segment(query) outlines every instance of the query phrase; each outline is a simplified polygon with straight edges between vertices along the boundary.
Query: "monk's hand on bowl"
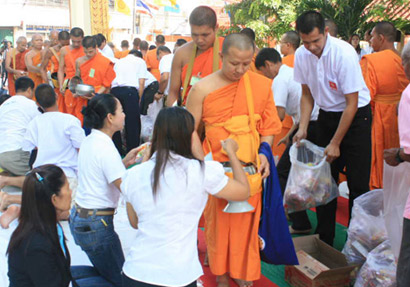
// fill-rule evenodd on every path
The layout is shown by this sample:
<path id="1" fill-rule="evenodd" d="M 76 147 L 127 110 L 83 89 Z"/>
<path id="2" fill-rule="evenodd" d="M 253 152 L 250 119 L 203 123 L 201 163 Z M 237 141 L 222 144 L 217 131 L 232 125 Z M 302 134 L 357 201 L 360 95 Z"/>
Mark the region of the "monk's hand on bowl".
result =
<path id="1" fill-rule="evenodd" d="M 270 174 L 270 167 L 269 162 L 267 158 L 264 154 L 259 154 L 260 164 L 260 168 L 259 166 L 258 172 L 261 173 L 263 179 L 267 178 Z"/>
<path id="2" fill-rule="evenodd" d="M 238 145 L 235 140 L 229 138 L 220 142 L 224 151 L 229 155 L 231 153 L 235 153 L 237 152 L 239 148 Z"/>

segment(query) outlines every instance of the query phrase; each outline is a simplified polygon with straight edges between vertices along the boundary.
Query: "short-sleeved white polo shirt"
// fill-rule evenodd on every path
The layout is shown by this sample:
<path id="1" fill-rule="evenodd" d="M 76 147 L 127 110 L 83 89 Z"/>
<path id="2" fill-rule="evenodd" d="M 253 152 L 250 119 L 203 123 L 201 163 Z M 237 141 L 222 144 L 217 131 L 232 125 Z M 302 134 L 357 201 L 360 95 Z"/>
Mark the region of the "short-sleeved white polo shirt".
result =
<path id="1" fill-rule="evenodd" d="M 295 56 L 294 80 L 302 84 L 307 84 L 316 103 L 321 109 L 331 112 L 342 112 L 346 107 L 346 101 L 344 95 L 356 92 L 358 92 L 358 108 L 365 106 L 370 103 L 370 94 L 363 78 L 362 72 L 358 61 L 356 52 L 352 46 L 348 43 L 328 35 L 324 49 L 320 58 L 314 55 L 303 46 L 297 49 Z"/>
<path id="2" fill-rule="evenodd" d="M 125 172 L 125 167 L 117 150 L 111 138 L 101 131 L 93 129 L 90 135 L 82 142 L 78 157 L 78 186 L 75 200 L 77 204 L 84 208 L 91 209 L 117 208 L 120 192 L 113 182 L 118 179 L 122 178 Z"/>
<path id="3" fill-rule="evenodd" d="M 114 70 L 116 74 L 116 77 L 112 83 L 112 88 L 117 87 L 122 87 L 127 86 L 134 87 L 139 90 L 139 79 L 144 78 L 142 79 L 147 79 L 147 68 L 146 64 L 144 60 L 136 56 L 130 54 L 125 57 L 117 61 L 117 62 L 114 66 Z"/>

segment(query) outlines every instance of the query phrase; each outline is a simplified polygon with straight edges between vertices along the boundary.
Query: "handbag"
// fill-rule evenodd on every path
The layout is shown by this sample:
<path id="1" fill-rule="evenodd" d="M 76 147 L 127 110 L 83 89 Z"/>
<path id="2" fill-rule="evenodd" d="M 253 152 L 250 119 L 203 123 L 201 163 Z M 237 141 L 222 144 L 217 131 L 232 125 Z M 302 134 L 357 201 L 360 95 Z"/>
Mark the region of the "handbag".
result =
<path id="1" fill-rule="evenodd" d="M 271 148 L 266 142 L 261 144 L 259 152 L 266 156 L 270 164 L 270 176 L 265 180 L 262 196 L 262 207 L 259 230 L 260 250 L 261 260 L 267 263 L 278 265 L 299 265 L 294 246 L 289 230 L 288 224 L 284 210 L 282 195 L 280 187 L 279 180 Z"/>

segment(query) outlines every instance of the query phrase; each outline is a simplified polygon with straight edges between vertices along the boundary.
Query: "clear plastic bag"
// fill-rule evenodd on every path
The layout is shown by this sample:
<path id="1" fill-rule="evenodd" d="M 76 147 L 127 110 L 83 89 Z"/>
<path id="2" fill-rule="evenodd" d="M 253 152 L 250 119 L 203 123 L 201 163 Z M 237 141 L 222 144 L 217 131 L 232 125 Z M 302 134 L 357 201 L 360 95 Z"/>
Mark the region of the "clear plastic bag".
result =
<path id="1" fill-rule="evenodd" d="M 141 138 L 144 142 L 148 142 L 151 140 L 153 129 L 155 122 L 157 116 L 163 106 L 163 99 L 161 99 L 157 101 L 155 100 L 148 106 L 147 115 L 141 115 Z"/>
<path id="2" fill-rule="evenodd" d="M 292 165 L 290 171 L 284 195 L 284 205 L 289 213 L 305 210 L 314 207 L 326 204 L 335 198 L 339 195 L 338 188 L 331 174 L 330 164 L 326 160 L 323 149 L 306 140 L 302 140 L 298 148 L 294 143 L 289 152 Z"/>
<path id="3" fill-rule="evenodd" d="M 361 268 L 357 277 L 354 287 L 392 287 L 396 286 L 396 276 L 397 262 L 391 248 L 389 240 L 386 240 L 370 252 L 365 263 Z"/>
<path id="4" fill-rule="evenodd" d="M 371 251 L 387 239 L 387 232 L 385 226 L 383 214 L 383 190 L 372 190 L 362 195 L 354 200 L 354 205 L 352 211 L 352 216 L 348 230 L 348 239 L 342 251 L 345 256 L 349 264 L 356 264 L 361 265 L 365 262 L 368 255 Z"/>

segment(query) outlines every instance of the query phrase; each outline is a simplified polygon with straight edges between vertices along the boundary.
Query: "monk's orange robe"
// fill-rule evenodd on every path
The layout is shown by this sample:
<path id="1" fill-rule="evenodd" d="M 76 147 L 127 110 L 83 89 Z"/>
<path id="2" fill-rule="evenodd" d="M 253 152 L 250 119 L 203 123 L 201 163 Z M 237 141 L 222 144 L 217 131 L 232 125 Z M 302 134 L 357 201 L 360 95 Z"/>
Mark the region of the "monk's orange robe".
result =
<path id="1" fill-rule="evenodd" d="M 213 73 L 213 46 L 199 55 L 196 56 L 193 67 L 191 77 L 188 84 L 187 89 L 183 103 L 185 107 L 187 97 L 192 86 L 191 81 L 192 77 L 203 78 Z M 185 80 L 188 68 L 189 62 L 182 68 L 181 79 L 182 86 Z M 219 53 L 222 49 L 223 44 L 224 38 L 220 37 L 219 40 Z M 221 61 L 219 61 L 219 68 L 221 68 Z"/>
<path id="2" fill-rule="evenodd" d="M 57 58 L 53 53 L 52 56 L 49 62 L 50 69 L 48 70 L 52 73 L 50 74 L 57 73 L 59 68 L 59 63 L 60 51 L 58 52 L 56 52 Z M 66 112 L 65 104 L 64 100 L 64 96 L 61 95 L 59 88 L 55 88 L 54 90 L 55 90 L 57 97 L 57 101 L 58 107 L 60 112 Z"/>
<path id="3" fill-rule="evenodd" d="M 104 93 L 109 93 L 112 81 L 115 79 L 116 75 L 114 71 L 114 64 L 107 58 L 98 52 L 93 58 L 81 64 L 80 69 L 81 77 L 84 84 L 90 85 L 94 87 L 96 94 L 100 88 L 104 87 L 109 90 Z M 76 105 L 75 112 L 75 116 L 81 120 L 83 120 L 83 116 L 81 112 L 82 108 L 87 105 L 87 100 L 79 97 Z"/>
<path id="4" fill-rule="evenodd" d="M 25 56 L 29 51 L 28 49 L 22 52 L 18 52 L 19 51 L 12 49 L 14 50 L 9 51 L 9 53 L 11 53 L 16 52 L 15 58 L 16 64 L 14 65 L 13 53 L 12 56 L 11 58 L 10 67 L 13 69 L 24 71 L 28 71 L 25 62 Z M 14 74 L 8 73 L 8 85 L 9 95 L 13 96 L 16 94 L 15 89 L 15 83 Z"/>
<path id="5" fill-rule="evenodd" d="M 291 55 L 288 55 L 282 58 L 282 64 L 284 64 L 292 68 L 294 68 L 294 63 L 295 55 L 293 54 L 289 54 Z"/>
<path id="6" fill-rule="evenodd" d="M 257 73 L 261 75 L 263 75 L 263 73 L 256 68 L 255 63 L 256 58 L 257 54 L 258 53 L 255 53 L 252 59 L 252 60 L 249 70 L 253 72 Z"/>
<path id="7" fill-rule="evenodd" d="M 33 81 L 35 85 L 34 90 L 35 90 L 37 86 L 43 83 L 43 78 L 42 80 L 41 74 L 37 73 L 29 72 L 28 75 Z M 33 66 L 40 66 L 42 60 L 41 56 L 41 52 L 39 52 L 32 58 L 32 62 Z M 34 96 L 33 99 L 34 101 Z"/>
<path id="8" fill-rule="evenodd" d="M 79 48 L 70 50 L 70 46 L 66 46 L 61 49 L 67 49 L 67 53 L 66 53 L 64 58 L 65 68 L 65 80 L 70 79 L 74 77 L 76 72 L 75 63 L 75 61 L 79 58 L 83 56 L 85 56 L 84 50 L 82 46 Z M 71 92 L 71 91 L 67 89 L 64 94 L 64 100 L 66 112 L 70 114 L 75 115 L 75 110 L 76 104 L 79 98 L 75 98 Z"/>
<path id="9" fill-rule="evenodd" d="M 261 208 L 261 189 L 249 198 L 248 202 L 255 207 L 254 211 L 245 213 L 224 213 L 223 210 L 227 204 L 226 200 L 210 196 L 204 212 L 206 223 L 205 231 L 210 268 L 213 274 L 222 275 L 228 272 L 231 277 L 251 281 L 259 279 L 261 271 L 258 236 L 258 232 Z M 236 142 L 249 142 L 249 144 L 239 144 L 239 149 L 237 153 L 239 159 L 245 162 L 256 162 L 256 149 L 260 148 L 258 143 L 254 144 L 252 132 L 249 127 L 249 115 L 243 78 L 238 82 L 232 83 L 209 94 L 204 100 L 202 121 L 204 121 L 206 137 L 202 147 L 207 155 L 211 147 L 213 159 L 220 162 L 228 161 L 228 157 L 223 153 L 220 141 L 233 136 L 243 137 Z M 248 72 L 250 80 L 254 104 L 256 129 L 260 136 L 268 136 L 278 134 L 282 126 L 277 114 L 271 89 L 272 80 L 252 72 Z"/>
<path id="10" fill-rule="evenodd" d="M 125 57 L 129 54 L 130 50 L 127 50 L 123 51 L 116 51 L 114 54 L 115 58 L 120 59 Z"/>
<path id="11" fill-rule="evenodd" d="M 409 83 L 405 75 L 400 56 L 390 50 L 383 51 L 374 53 L 363 56 L 361 64 L 363 75 L 370 92 L 373 116 L 372 129 L 372 162 L 371 167 L 370 190 L 383 188 L 383 153 L 384 149 L 396 148 L 400 146 L 399 141 L 397 110 L 397 106 L 400 100 L 402 92 Z"/>
<path id="12" fill-rule="evenodd" d="M 156 54 L 157 50 L 157 49 L 152 49 L 154 50 L 149 50 L 146 55 L 146 61 L 147 67 L 155 78 L 156 78 L 159 83 L 160 79 L 159 62 Z"/>

